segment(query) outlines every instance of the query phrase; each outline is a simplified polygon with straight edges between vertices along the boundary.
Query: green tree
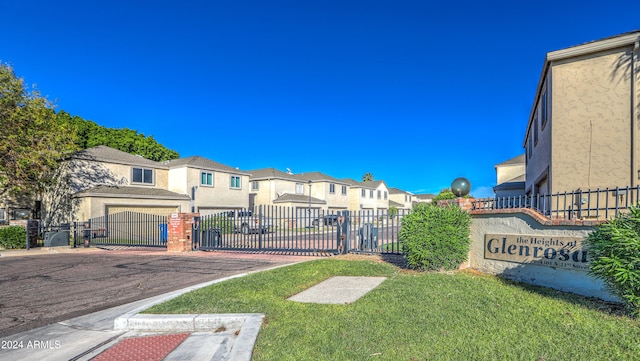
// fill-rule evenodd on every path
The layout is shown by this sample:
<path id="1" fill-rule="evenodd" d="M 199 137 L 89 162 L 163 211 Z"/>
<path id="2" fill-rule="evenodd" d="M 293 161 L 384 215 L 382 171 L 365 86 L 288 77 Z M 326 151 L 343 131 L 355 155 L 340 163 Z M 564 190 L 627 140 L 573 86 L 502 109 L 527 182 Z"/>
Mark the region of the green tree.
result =
<path id="1" fill-rule="evenodd" d="M 439 194 L 434 197 L 432 201 L 434 205 L 438 205 L 437 204 L 438 201 L 443 200 L 455 199 L 457 198 L 453 192 L 450 189 L 447 188 L 440 190 Z"/>
<path id="2" fill-rule="evenodd" d="M 77 149 L 75 142 L 76 132 L 73 125 L 62 121 L 57 117 L 52 103 L 44 97 L 35 89 L 29 89 L 25 84 L 23 79 L 16 76 L 12 67 L 6 64 L 0 64 L 0 130 L 0 195 L 12 197 L 20 196 L 39 197 L 42 193 L 53 181 L 55 169 L 59 167 L 61 161 Z"/>
<path id="3" fill-rule="evenodd" d="M 374 177 L 372 173 L 368 172 L 362 176 L 362 182 L 373 181 L 374 179 Z"/>
<path id="4" fill-rule="evenodd" d="M 61 119 L 72 124 L 77 129 L 78 135 L 76 142 L 79 149 L 85 149 L 100 145 L 104 145 L 129 153 L 139 155 L 147 159 L 158 161 L 162 161 L 179 158 L 178 152 L 168 149 L 159 143 L 151 136 L 147 136 L 134 130 L 126 128 L 108 128 L 99 125 L 92 121 L 86 120 L 77 116 L 71 116 L 68 112 L 61 111 L 57 114 Z"/>

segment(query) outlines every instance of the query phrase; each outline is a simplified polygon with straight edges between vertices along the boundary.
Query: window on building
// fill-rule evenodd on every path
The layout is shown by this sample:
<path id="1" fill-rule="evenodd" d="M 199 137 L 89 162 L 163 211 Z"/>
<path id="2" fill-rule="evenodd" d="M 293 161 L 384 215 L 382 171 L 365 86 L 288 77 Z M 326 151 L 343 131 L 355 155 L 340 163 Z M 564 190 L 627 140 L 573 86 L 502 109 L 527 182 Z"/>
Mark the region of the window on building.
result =
<path id="1" fill-rule="evenodd" d="M 230 179 L 231 179 L 231 188 L 236 189 L 241 189 L 241 177 L 232 175 Z"/>
<path id="2" fill-rule="evenodd" d="M 546 88 L 542 95 L 541 106 L 541 116 L 542 118 L 541 123 L 541 127 L 543 131 L 547 123 L 548 117 L 548 100 L 547 91 Z"/>
<path id="3" fill-rule="evenodd" d="M 370 198 L 373 199 L 374 197 L 374 191 L 372 190 L 370 190 Z"/>
<path id="4" fill-rule="evenodd" d="M 335 185 L 336 184 L 332 183 L 331 182 L 329 192 L 332 194 L 336 193 L 335 192 Z"/>
<path id="5" fill-rule="evenodd" d="M 366 197 L 366 191 L 367 190 L 363 189 L 361 191 L 361 197 L 364 198 Z"/>
<path id="6" fill-rule="evenodd" d="M 151 184 L 153 184 L 153 169 L 139 168 L 134 167 L 132 173 L 132 183 Z"/>
<path id="7" fill-rule="evenodd" d="M 295 188 L 296 194 L 304 194 L 304 184 L 300 183 L 296 183 Z"/>
<path id="8" fill-rule="evenodd" d="M 381 192 L 379 189 L 377 192 L 377 199 L 381 199 Z"/>
<path id="9" fill-rule="evenodd" d="M 259 189 L 259 183 L 258 181 L 255 181 L 251 182 L 251 190 L 254 191 L 258 191 Z"/>
<path id="10" fill-rule="evenodd" d="M 531 135 L 529 135 L 526 142 L 527 144 L 527 155 L 528 159 L 530 159 L 532 155 L 532 146 Z"/>
<path id="11" fill-rule="evenodd" d="M 0 209 L 0 224 L 6 224 L 7 222 L 6 212 L 5 209 Z"/>
<path id="12" fill-rule="evenodd" d="M 209 172 L 201 172 L 201 185 L 208 186 L 213 186 L 213 173 Z"/>
<path id="13" fill-rule="evenodd" d="M 534 114 L 533 123 L 532 121 L 533 133 L 533 140 L 534 146 L 537 146 L 538 140 L 538 114 L 537 110 Z"/>
<path id="14" fill-rule="evenodd" d="M 388 198 L 388 194 L 386 190 L 384 193 L 384 199 L 387 200 Z"/>
<path id="15" fill-rule="evenodd" d="M 347 187 L 346 185 L 342 185 L 342 195 L 346 195 L 347 193 Z"/>

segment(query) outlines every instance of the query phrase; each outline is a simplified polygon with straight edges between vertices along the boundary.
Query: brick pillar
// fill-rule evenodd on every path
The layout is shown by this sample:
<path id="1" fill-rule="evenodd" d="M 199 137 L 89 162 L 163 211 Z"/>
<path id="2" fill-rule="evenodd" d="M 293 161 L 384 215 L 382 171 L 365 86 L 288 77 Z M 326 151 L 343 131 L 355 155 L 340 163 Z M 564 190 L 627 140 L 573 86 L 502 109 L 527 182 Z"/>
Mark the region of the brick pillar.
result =
<path id="1" fill-rule="evenodd" d="M 438 201 L 438 206 L 453 205 L 455 205 L 468 212 L 472 211 L 472 203 L 474 200 L 474 198 L 466 198 L 458 197 L 460 198 L 446 200 Z"/>
<path id="2" fill-rule="evenodd" d="M 193 218 L 199 214 L 197 213 L 174 213 L 168 216 L 168 227 L 167 250 L 169 252 L 188 252 L 192 251 L 192 241 L 193 243 L 192 230 Z"/>

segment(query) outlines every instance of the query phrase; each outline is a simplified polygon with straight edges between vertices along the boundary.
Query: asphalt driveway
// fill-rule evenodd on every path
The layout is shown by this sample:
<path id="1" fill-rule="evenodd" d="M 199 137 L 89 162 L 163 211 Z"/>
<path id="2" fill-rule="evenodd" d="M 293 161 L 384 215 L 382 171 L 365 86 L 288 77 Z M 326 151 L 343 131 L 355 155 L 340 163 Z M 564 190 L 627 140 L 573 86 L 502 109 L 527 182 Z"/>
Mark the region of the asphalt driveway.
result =
<path id="1" fill-rule="evenodd" d="M 89 251 L 34 255 L 25 252 L 19 256 L 0 256 L 0 337 L 6 336 L 45 325 L 201 283 L 233 275 L 269 268 L 312 258 L 308 257 L 210 252 L 195 252 L 183 255 L 171 254 L 164 251 L 110 251 L 93 249 Z"/>

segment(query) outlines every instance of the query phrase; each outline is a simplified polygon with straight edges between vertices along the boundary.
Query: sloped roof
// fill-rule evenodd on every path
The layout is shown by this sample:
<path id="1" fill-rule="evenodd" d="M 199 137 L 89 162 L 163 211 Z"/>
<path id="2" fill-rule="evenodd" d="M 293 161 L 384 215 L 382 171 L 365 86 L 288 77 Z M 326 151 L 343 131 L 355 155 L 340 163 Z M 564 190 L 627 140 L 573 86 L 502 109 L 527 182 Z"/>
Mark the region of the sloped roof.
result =
<path id="1" fill-rule="evenodd" d="M 281 171 L 274 168 L 265 168 L 261 169 L 246 171 L 251 175 L 250 180 L 271 179 L 282 179 L 296 181 L 306 181 L 306 180 L 297 175 Z"/>
<path id="2" fill-rule="evenodd" d="M 351 184 L 347 182 L 327 175 L 323 173 L 319 172 L 315 171 L 317 172 L 313 172 L 301 173 L 296 176 L 298 176 L 303 179 L 314 181 L 328 181 L 343 184 L 349 185 Z"/>
<path id="3" fill-rule="evenodd" d="M 496 164 L 495 167 L 501 166 L 520 165 L 525 165 L 526 163 L 525 154 L 521 154 L 521 155 L 515 157 L 500 163 Z"/>
<path id="4" fill-rule="evenodd" d="M 427 200 L 435 198 L 435 195 L 433 194 L 415 194 L 415 197 L 422 200 Z"/>
<path id="5" fill-rule="evenodd" d="M 393 206 L 394 207 L 399 208 L 403 208 L 404 206 L 404 204 L 399 203 L 392 200 L 389 200 L 389 207 Z"/>
<path id="6" fill-rule="evenodd" d="M 200 156 L 193 156 L 189 157 L 172 160 L 165 162 L 170 168 L 175 168 L 187 166 L 188 167 L 202 168 L 210 170 L 227 172 L 237 174 L 250 175 L 238 169 L 214 161 Z"/>
<path id="7" fill-rule="evenodd" d="M 412 195 L 412 193 L 407 191 L 402 190 L 397 188 L 389 188 L 389 194 L 408 194 Z"/>
<path id="8" fill-rule="evenodd" d="M 139 166 L 148 166 L 156 168 L 168 168 L 164 164 L 147 159 L 141 156 L 130 154 L 104 145 L 100 145 L 95 147 L 85 149 L 72 155 L 71 158 L 76 159 L 99 161 L 111 163 L 132 165 Z"/>
<path id="9" fill-rule="evenodd" d="M 348 184 L 353 188 L 361 188 L 374 189 L 377 187 L 372 184 L 368 184 L 372 182 L 367 182 L 367 184 L 353 180 L 353 179 L 346 178 L 341 180 Z"/>
<path id="10" fill-rule="evenodd" d="M 302 195 L 296 194 L 292 194 L 286 193 L 281 196 L 273 201 L 273 203 L 285 203 L 289 202 L 296 203 L 304 203 L 309 204 L 309 196 Z M 317 198 L 311 197 L 311 204 L 326 204 L 326 201 Z"/>
<path id="11" fill-rule="evenodd" d="M 499 184 L 493 187 L 494 193 L 497 193 L 497 191 L 504 190 L 522 190 L 524 195 L 525 185 L 525 181 L 510 181 Z"/>
<path id="12" fill-rule="evenodd" d="M 158 188 L 126 186 L 111 186 L 101 185 L 76 193 L 75 197 L 85 197 L 90 196 L 94 197 L 98 196 L 107 197 L 116 197 L 156 199 L 164 199 L 191 200 L 188 195 L 181 194 Z"/>

